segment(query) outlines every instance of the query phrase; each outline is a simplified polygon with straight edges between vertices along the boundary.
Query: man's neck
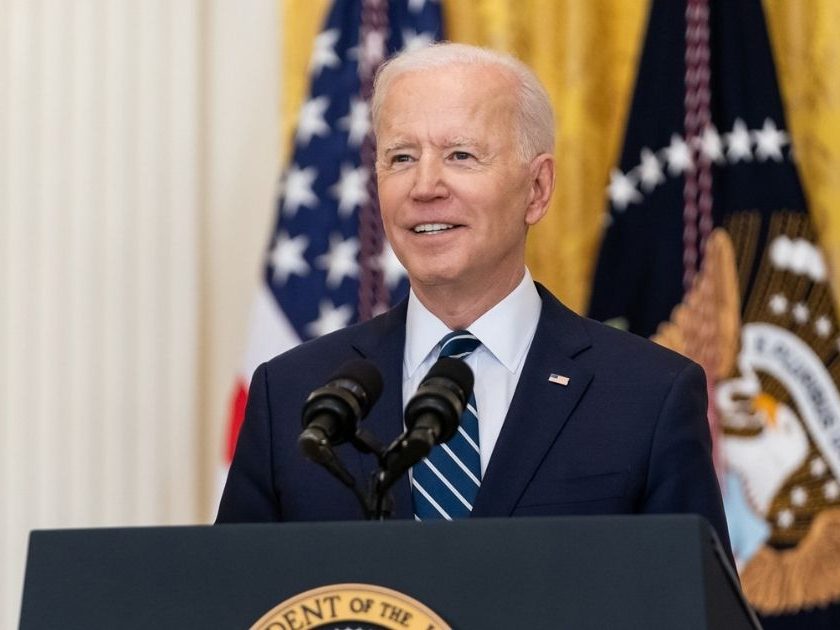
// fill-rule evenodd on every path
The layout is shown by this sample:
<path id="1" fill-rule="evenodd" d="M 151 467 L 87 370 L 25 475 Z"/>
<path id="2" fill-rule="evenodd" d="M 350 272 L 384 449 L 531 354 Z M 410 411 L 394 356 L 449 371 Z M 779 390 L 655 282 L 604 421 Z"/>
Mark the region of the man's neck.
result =
<path id="1" fill-rule="evenodd" d="M 412 289 L 422 304 L 451 330 L 464 330 L 506 297 L 518 286 L 524 276 L 525 271 L 524 266 L 515 272 L 502 276 L 496 276 L 482 283 L 467 283 L 432 285 L 412 284 Z"/>

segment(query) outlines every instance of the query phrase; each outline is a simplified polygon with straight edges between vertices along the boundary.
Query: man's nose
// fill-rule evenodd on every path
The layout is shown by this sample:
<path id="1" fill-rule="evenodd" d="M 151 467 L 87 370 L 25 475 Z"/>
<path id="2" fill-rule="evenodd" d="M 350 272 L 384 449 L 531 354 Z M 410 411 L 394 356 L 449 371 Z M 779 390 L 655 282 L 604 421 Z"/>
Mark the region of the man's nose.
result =
<path id="1" fill-rule="evenodd" d="M 445 184 L 444 179 L 443 165 L 437 159 L 425 156 L 419 160 L 415 169 L 415 179 L 412 187 L 411 194 L 413 199 L 419 201 L 425 201 L 448 196 L 448 190 Z"/>

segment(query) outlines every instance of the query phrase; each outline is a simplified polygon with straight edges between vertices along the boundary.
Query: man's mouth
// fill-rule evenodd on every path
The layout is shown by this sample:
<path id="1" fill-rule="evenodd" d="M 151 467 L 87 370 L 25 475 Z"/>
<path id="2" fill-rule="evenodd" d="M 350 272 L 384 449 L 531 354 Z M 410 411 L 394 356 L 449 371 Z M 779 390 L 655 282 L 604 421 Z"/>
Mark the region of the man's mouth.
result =
<path id="1" fill-rule="evenodd" d="M 457 225 L 442 223 L 429 223 L 417 225 L 413 229 L 414 232 L 419 234 L 423 233 L 430 234 L 440 233 L 457 227 Z"/>

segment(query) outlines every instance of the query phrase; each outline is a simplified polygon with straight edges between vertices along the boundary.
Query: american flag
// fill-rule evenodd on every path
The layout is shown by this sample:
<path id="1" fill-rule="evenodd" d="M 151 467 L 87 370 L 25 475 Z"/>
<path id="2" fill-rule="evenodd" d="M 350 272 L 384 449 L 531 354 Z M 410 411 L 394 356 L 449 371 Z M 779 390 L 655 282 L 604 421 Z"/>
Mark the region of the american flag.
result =
<path id="1" fill-rule="evenodd" d="M 379 222 L 373 167 L 373 146 L 368 101 L 374 69 L 388 56 L 401 49 L 422 47 L 442 37 L 441 5 L 431 0 L 335 0 L 321 32 L 316 36 L 309 66 L 310 90 L 299 114 L 291 162 L 281 179 L 276 218 L 264 261 L 263 280 L 251 312 L 247 350 L 237 379 L 231 408 L 225 464 L 230 464 L 244 413 L 250 376 L 260 363 L 304 341 L 364 319 L 404 297 L 409 289 L 405 272 L 383 237 Z"/>

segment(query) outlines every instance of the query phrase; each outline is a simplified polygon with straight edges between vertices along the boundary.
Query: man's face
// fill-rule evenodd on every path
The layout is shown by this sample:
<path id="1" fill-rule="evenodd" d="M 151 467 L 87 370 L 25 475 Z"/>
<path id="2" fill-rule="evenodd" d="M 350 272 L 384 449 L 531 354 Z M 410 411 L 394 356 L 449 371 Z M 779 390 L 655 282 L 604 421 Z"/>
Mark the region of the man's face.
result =
<path id="1" fill-rule="evenodd" d="M 377 171 L 380 205 L 385 231 L 398 258 L 407 269 L 413 286 L 486 286 L 522 273 L 527 226 L 540 219 L 545 208 L 535 210 L 532 169 L 518 156 L 515 81 L 506 72 L 493 67 L 458 65 L 450 67 L 408 72 L 393 81 L 385 97 L 377 129 Z"/>

